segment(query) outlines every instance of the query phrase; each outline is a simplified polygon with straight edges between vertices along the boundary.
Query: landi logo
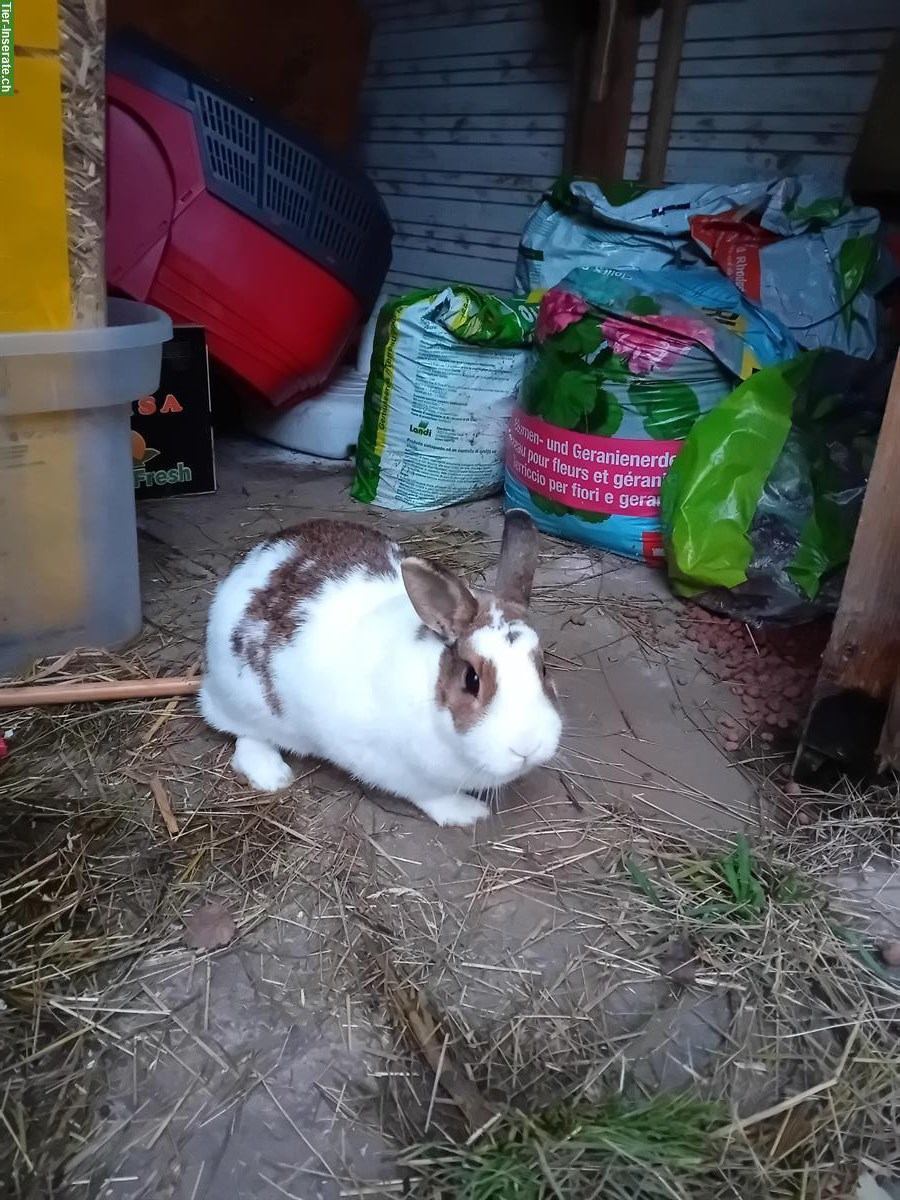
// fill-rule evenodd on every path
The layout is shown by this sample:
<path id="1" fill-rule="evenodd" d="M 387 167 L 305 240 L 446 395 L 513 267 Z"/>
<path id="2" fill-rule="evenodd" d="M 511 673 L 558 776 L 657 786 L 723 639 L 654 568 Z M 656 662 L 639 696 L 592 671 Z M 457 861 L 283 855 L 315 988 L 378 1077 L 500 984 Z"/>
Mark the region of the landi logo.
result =
<path id="1" fill-rule="evenodd" d="M 429 437 L 434 436 L 426 421 L 422 420 L 417 426 L 409 425 L 410 432 L 418 436 Z"/>

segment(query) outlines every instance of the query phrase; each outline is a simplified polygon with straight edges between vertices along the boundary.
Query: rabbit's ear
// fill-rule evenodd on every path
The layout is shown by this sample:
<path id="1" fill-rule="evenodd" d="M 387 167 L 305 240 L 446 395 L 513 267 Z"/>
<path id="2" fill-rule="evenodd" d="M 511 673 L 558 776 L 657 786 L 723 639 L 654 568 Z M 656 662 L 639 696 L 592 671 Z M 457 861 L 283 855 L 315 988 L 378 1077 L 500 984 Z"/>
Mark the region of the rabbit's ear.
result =
<path id="1" fill-rule="evenodd" d="M 538 563 L 540 535 L 530 515 L 522 509 L 511 509 L 506 515 L 494 593 L 501 599 L 525 606 L 529 603 L 535 571 Z"/>
<path id="2" fill-rule="evenodd" d="M 477 615 L 478 604 L 468 587 L 459 577 L 433 564 L 414 557 L 407 557 L 400 563 L 404 586 L 416 612 L 426 627 L 434 632 L 448 645 L 453 645 L 469 628 Z"/>

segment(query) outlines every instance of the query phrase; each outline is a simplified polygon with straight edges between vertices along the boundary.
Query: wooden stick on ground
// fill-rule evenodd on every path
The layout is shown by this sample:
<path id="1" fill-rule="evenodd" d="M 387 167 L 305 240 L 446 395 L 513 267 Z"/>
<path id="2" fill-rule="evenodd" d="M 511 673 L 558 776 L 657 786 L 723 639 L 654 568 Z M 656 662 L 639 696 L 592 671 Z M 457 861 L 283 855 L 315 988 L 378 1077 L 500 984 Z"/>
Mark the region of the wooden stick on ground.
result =
<path id="1" fill-rule="evenodd" d="M 177 819 L 173 811 L 168 794 L 159 776 L 154 776 L 150 782 L 150 786 L 154 801 L 162 817 L 170 836 L 175 837 L 179 832 L 179 827 Z"/>
<path id="2" fill-rule="evenodd" d="M 446 1041 L 422 991 L 409 981 L 401 982 L 393 968 L 390 958 L 386 953 L 382 958 L 387 997 L 395 1013 L 418 1049 L 435 1073 L 437 1081 L 464 1116 L 472 1133 L 476 1134 L 492 1123 L 498 1115 L 498 1110 L 488 1103 L 456 1062 L 454 1055 L 446 1050 Z"/>
<path id="3" fill-rule="evenodd" d="M 0 709 L 22 708 L 92 702 L 193 696 L 199 691 L 200 682 L 197 678 L 168 677 L 162 678 L 90 683 L 72 683 L 6 687 L 0 689 Z"/>

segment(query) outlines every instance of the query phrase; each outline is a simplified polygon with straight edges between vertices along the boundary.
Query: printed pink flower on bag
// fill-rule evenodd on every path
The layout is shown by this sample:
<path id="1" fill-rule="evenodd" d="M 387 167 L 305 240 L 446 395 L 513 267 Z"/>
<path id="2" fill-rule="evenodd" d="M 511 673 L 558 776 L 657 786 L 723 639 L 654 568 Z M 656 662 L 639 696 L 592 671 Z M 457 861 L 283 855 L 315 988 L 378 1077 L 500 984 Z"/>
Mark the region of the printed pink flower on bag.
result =
<path id="1" fill-rule="evenodd" d="M 601 322 L 601 329 L 614 352 L 624 358 L 633 374 L 645 374 L 656 368 L 668 368 L 691 348 L 692 343 L 699 343 L 712 351 L 714 341 L 711 331 L 700 321 L 687 317 L 670 315 L 665 317 L 647 316 L 642 318 L 640 324 L 609 318 Z"/>
<path id="2" fill-rule="evenodd" d="M 537 341 L 544 341 L 550 336 L 560 332 L 576 321 L 588 311 L 588 306 L 584 300 L 574 294 L 556 289 L 551 289 L 543 298 L 539 311 L 536 331 Z"/>

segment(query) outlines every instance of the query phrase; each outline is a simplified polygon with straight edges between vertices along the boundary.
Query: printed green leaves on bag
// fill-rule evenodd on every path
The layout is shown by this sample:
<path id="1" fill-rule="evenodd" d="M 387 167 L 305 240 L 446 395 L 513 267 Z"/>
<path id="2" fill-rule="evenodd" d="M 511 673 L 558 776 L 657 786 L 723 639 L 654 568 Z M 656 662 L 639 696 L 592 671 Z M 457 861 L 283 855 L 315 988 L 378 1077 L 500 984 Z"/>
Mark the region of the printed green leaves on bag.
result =
<path id="1" fill-rule="evenodd" d="M 636 315 L 657 315 L 662 311 L 660 305 L 653 297 L 646 295 L 637 295 L 628 301 L 626 307 L 628 311 Z"/>
<path id="2" fill-rule="evenodd" d="M 618 430 L 622 422 L 624 414 L 622 406 L 611 391 L 602 388 L 597 391 L 597 401 L 593 411 L 588 421 L 587 432 L 596 436 L 613 436 Z"/>
<path id="3" fill-rule="evenodd" d="M 594 342 L 599 342 L 599 326 L 594 319 L 580 321 L 550 339 L 540 354 L 534 358 L 523 385 L 521 400 L 524 411 L 539 416 L 550 424 L 566 430 L 577 430 L 600 436 L 611 436 L 618 430 L 623 418 L 622 406 L 611 391 L 602 386 L 611 375 L 617 379 L 628 372 L 609 351 L 593 356 L 588 352 L 574 353 L 571 349 L 577 342 L 571 335 L 566 345 L 563 339 L 580 325 L 591 326 Z"/>
<path id="4" fill-rule="evenodd" d="M 533 303 L 517 298 L 503 298 L 480 292 L 475 289 L 459 285 L 453 288 L 455 304 L 446 306 L 446 312 L 436 311 L 434 317 L 461 342 L 492 347 L 497 349 L 506 348 L 518 349 L 531 343 L 537 309 Z"/>
<path id="5" fill-rule="evenodd" d="M 651 379 L 632 383 L 628 389 L 629 400 L 644 419 L 644 428 L 651 438 L 659 440 L 680 440 L 687 436 L 700 414 L 699 401 L 695 391 L 687 385 L 673 381 L 660 386 Z"/>
<path id="6" fill-rule="evenodd" d="M 838 283 L 842 302 L 846 307 L 844 315 L 847 322 L 853 319 L 852 301 L 866 282 L 875 264 L 877 256 L 877 248 L 874 238 L 869 235 L 862 235 L 854 238 L 849 238 L 841 244 L 838 256 Z"/>
<path id="7" fill-rule="evenodd" d="M 784 212 L 793 225 L 800 227 L 808 225 L 821 227 L 838 221 L 851 207 L 849 200 L 842 196 L 822 196 L 806 204 L 796 203 L 789 203 L 784 206 Z"/>
<path id="8" fill-rule="evenodd" d="M 597 385 L 588 373 L 576 370 L 561 372 L 556 378 L 554 386 L 541 407 L 540 413 L 548 422 L 560 428 L 572 430 L 585 427 L 589 416 L 593 412 L 597 398 Z"/>
<path id="9" fill-rule="evenodd" d="M 589 318 L 583 318 L 574 322 L 561 331 L 552 336 L 552 349 L 554 353 L 566 353 L 579 356 L 586 356 L 599 349 L 603 340 L 603 336 L 596 316 Z"/>

